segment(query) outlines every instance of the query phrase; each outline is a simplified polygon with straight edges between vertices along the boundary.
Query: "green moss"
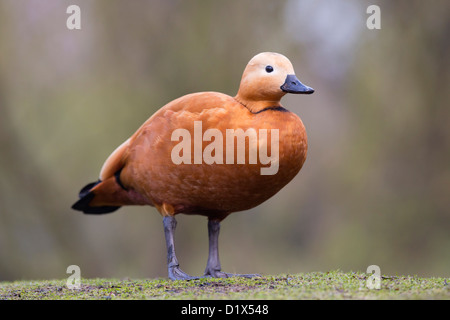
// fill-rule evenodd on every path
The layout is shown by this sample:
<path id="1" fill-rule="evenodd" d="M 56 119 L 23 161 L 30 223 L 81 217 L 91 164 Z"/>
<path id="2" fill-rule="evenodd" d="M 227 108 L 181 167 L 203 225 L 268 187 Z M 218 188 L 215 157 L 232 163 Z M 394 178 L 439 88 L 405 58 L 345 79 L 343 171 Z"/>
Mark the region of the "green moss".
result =
<path id="1" fill-rule="evenodd" d="M 116 279 L 81 279 L 81 289 L 68 289 L 64 280 L 22 281 L 0 283 L 0 298 L 9 300 L 74 299 L 98 300 L 107 299 L 203 299 L 351 299 L 450 299 L 450 280 L 443 278 L 421 278 L 413 276 L 382 276 L 380 290 L 366 288 L 367 274 L 352 272 L 331 271 L 331 272 L 317 272 L 288 275 L 265 276 L 251 279 L 241 278 L 215 279 L 209 278 L 187 281 L 173 281 L 166 279 L 120 280 Z"/>

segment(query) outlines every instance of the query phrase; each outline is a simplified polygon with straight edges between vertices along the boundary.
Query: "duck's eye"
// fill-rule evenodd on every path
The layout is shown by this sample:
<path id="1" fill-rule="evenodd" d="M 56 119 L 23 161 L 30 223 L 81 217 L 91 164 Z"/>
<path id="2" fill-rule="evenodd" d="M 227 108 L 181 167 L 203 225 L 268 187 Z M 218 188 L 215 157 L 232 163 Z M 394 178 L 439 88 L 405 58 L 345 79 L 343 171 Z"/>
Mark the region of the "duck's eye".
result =
<path id="1" fill-rule="evenodd" d="M 274 70 L 272 66 L 269 65 L 265 67 L 266 72 L 269 73 L 273 72 L 273 70 Z"/>

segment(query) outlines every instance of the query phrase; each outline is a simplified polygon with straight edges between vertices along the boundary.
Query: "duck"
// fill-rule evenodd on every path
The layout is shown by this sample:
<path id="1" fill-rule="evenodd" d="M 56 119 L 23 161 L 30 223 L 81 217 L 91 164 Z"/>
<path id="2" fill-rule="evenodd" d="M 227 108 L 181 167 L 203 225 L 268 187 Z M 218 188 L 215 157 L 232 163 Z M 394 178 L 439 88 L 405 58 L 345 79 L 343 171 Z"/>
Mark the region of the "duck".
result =
<path id="1" fill-rule="evenodd" d="M 177 214 L 200 215 L 207 217 L 209 248 L 207 263 L 203 276 L 224 278 L 235 276 L 252 277 L 258 274 L 233 274 L 222 271 L 218 251 L 220 223 L 232 213 L 245 211 L 255 207 L 271 198 L 292 180 L 301 169 L 306 159 L 308 146 L 306 130 L 300 117 L 282 106 L 280 99 L 287 94 L 312 94 L 314 89 L 300 82 L 289 59 L 281 54 L 273 52 L 262 52 L 251 58 L 243 72 L 238 91 L 235 96 L 210 91 L 187 94 L 168 103 L 153 114 L 133 135 L 114 150 L 103 164 L 98 180 L 83 187 L 79 193 L 79 199 L 73 204 L 72 209 L 88 214 L 102 214 L 111 213 L 126 205 L 145 205 L 155 207 L 162 217 L 167 253 L 167 263 L 168 277 L 173 280 L 187 280 L 199 278 L 185 273 L 180 267 L 175 250 L 174 236 L 177 224 L 176 218 Z"/>

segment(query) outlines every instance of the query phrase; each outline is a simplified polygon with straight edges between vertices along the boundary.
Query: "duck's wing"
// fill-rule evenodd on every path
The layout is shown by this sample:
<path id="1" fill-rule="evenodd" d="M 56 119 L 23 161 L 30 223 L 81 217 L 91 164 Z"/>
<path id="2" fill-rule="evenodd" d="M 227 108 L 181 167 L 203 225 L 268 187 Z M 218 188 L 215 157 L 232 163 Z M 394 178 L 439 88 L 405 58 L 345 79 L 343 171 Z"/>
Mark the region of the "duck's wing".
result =
<path id="1" fill-rule="evenodd" d="M 103 181 L 112 176 L 117 172 L 124 166 L 127 152 L 129 148 L 130 144 L 130 138 L 129 138 L 112 152 L 111 154 L 104 163 L 100 172 L 100 176 L 99 178 Z"/>

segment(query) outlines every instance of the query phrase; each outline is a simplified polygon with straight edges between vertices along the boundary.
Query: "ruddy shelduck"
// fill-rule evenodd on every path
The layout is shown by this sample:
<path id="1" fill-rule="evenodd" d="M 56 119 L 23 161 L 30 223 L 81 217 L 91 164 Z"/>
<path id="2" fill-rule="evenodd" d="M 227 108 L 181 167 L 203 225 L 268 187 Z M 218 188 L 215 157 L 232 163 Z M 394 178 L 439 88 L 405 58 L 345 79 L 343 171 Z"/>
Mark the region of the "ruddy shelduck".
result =
<path id="1" fill-rule="evenodd" d="M 79 199 L 71 208 L 90 214 L 102 214 L 112 212 L 125 205 L 153 205 L 162 216 L 167 250 L 169 279 L 194 279 L 181 270 L 175 253 L 174 236 L 176 225 L 175 216 L 179 213 L 205 215 L 208 219 L 209 253 L 204 276 L 227 277 L 235 275 L 221 271 L 218 250 L 219 223 L 231 213 L 250 209 L 269 199 L 295 177 L 304 164 L 307 153 L 307 135 L 301 119 L 281 105 L 280 100 L 286 93 L 301 94 L 312 94 L 314 90 L 298 81 L 291 63 L 285 56 L 277 53 L 266 52 L 255 55 L 245 68 L 237 95 L 233 97 L 222 93 L 204 92 L 185 95 L 168 103 L 154 114 L 127 140 L 123 143 L 108 157 L 101 170 L 99 180 L 84 187 L 79 194 Z"/>

